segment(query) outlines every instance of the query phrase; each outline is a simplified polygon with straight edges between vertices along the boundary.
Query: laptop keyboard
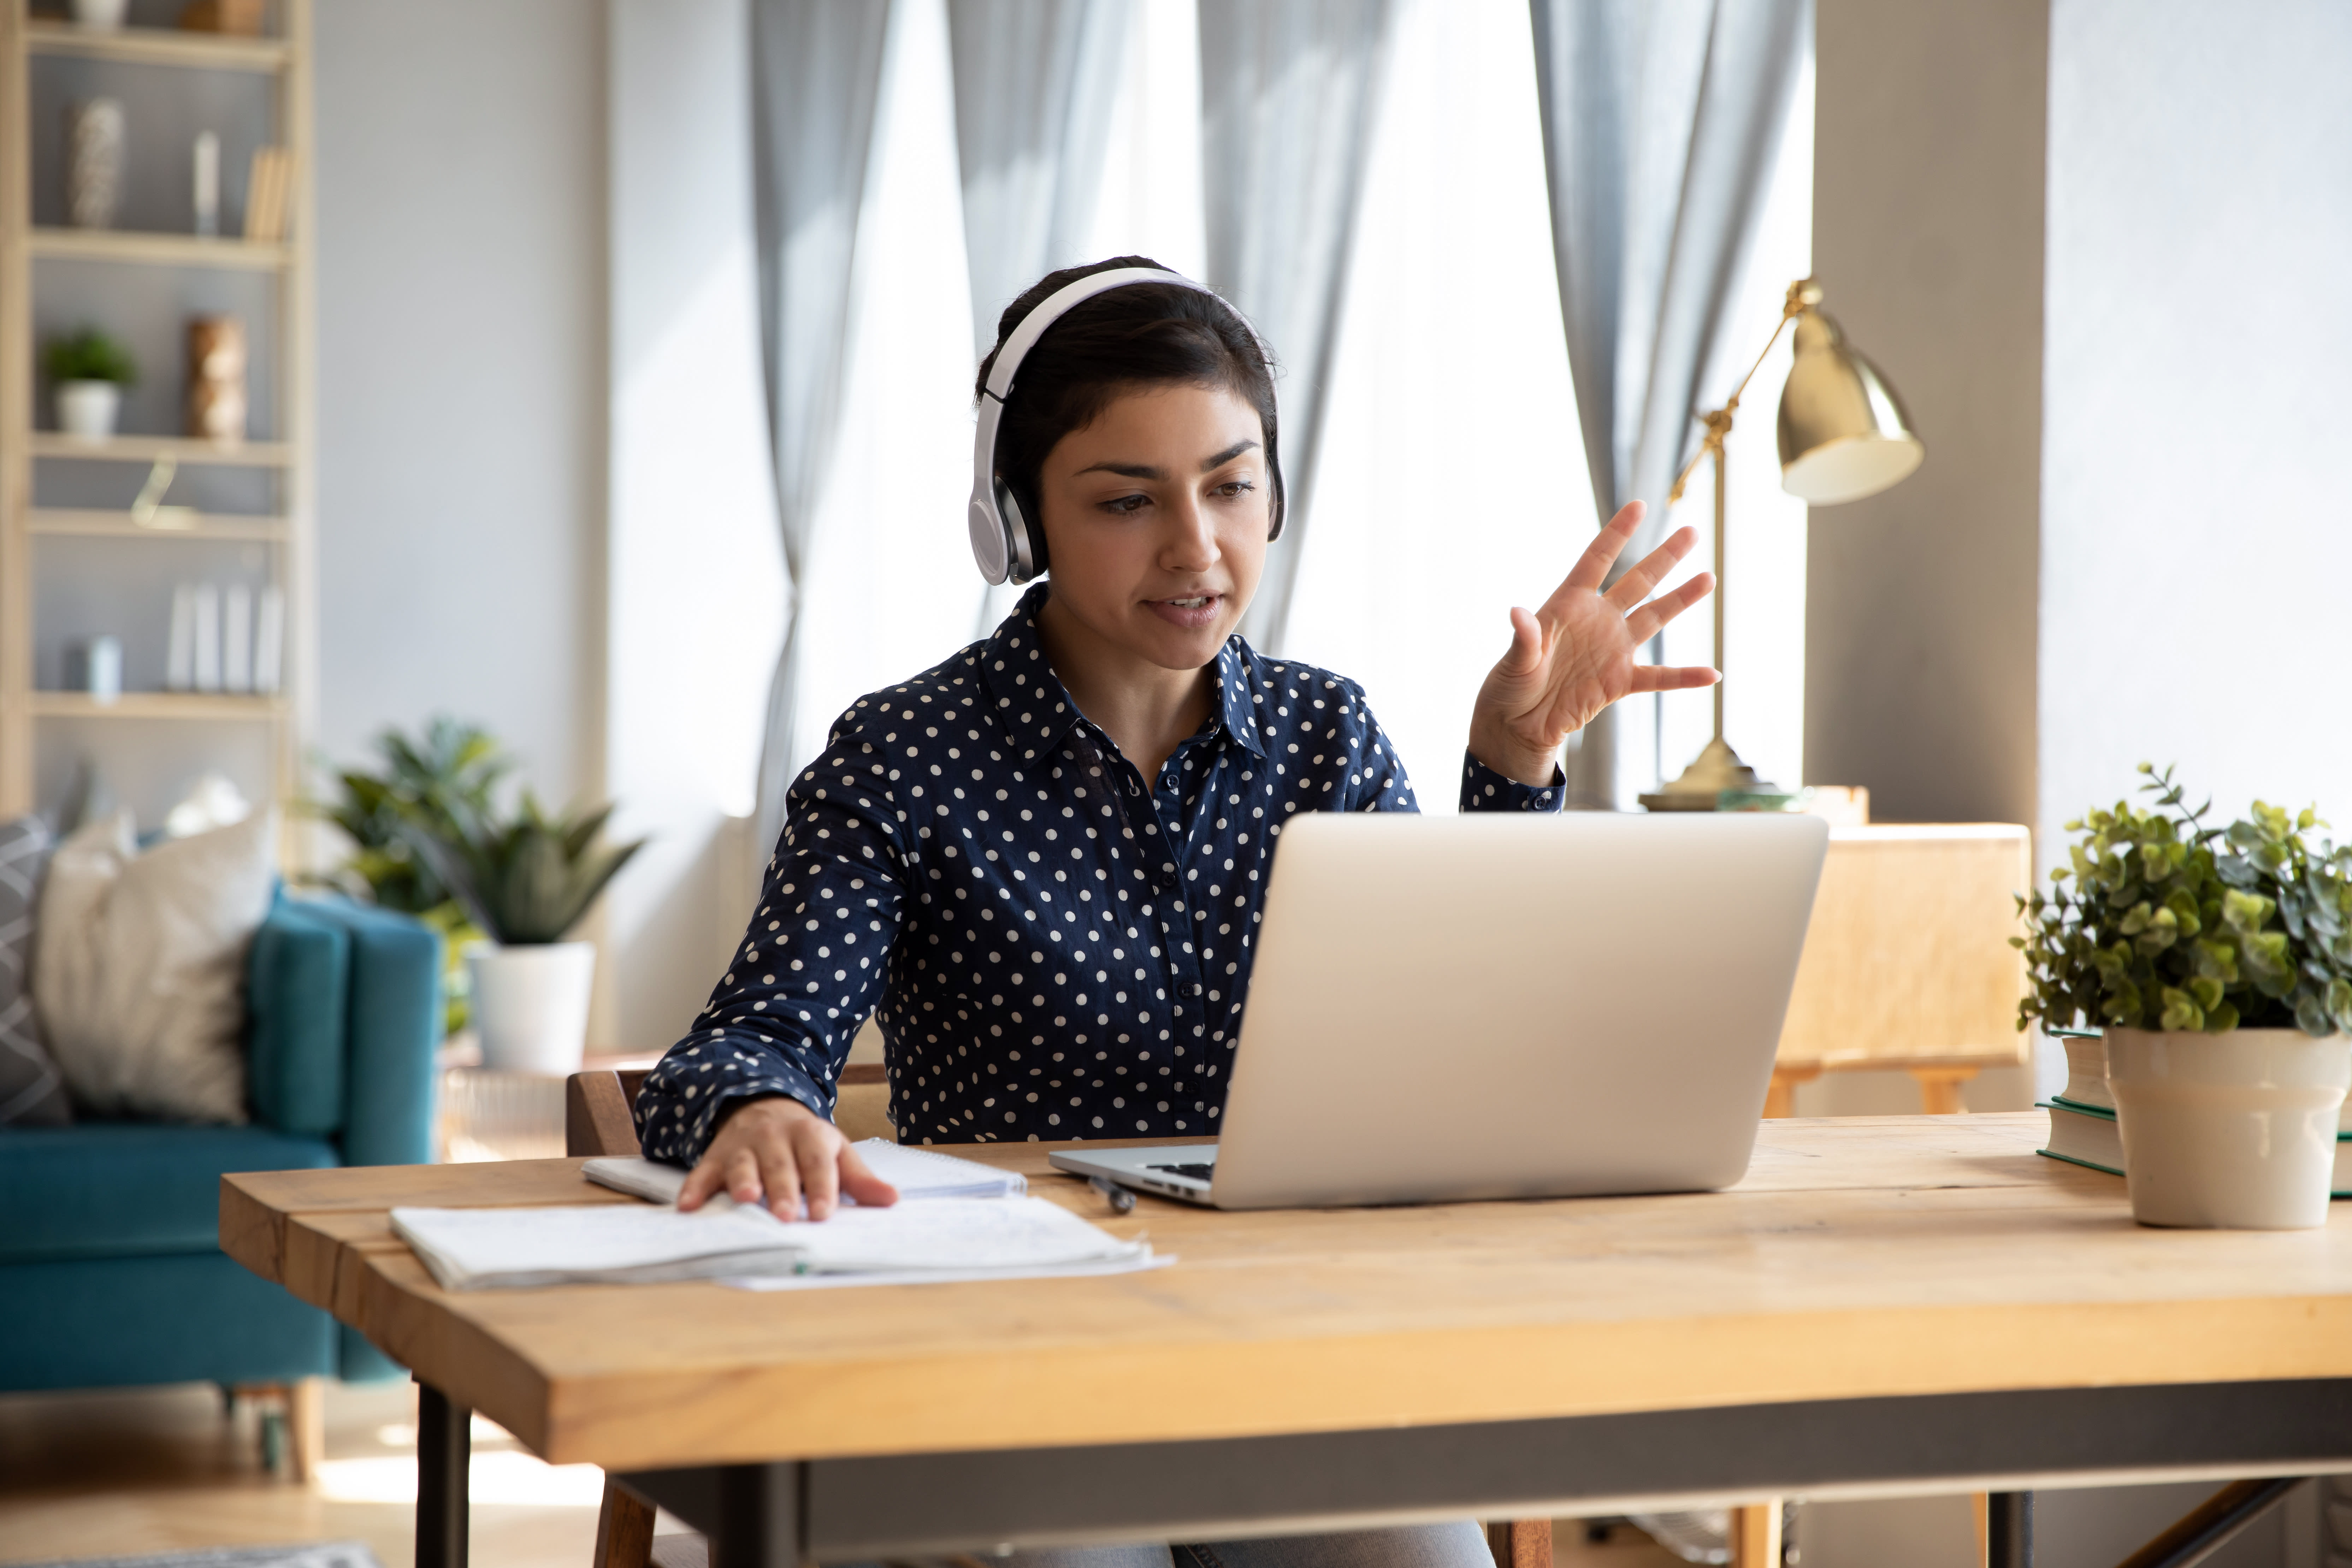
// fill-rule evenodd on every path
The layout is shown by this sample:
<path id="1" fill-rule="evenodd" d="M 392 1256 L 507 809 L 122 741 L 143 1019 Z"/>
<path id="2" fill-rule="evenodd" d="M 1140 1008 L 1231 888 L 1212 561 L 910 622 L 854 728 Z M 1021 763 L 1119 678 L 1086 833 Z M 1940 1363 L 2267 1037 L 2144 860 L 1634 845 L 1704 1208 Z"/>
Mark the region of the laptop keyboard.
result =
<path id="1" fill-rule="evenodd" d="M 1214 1165 L 1213 1162 L 1170 1163 L 1154 1163 L 1145 1166 L 1150 1170 L 1166 1172 L 1206 1182 L 1212 1181 Z"/>

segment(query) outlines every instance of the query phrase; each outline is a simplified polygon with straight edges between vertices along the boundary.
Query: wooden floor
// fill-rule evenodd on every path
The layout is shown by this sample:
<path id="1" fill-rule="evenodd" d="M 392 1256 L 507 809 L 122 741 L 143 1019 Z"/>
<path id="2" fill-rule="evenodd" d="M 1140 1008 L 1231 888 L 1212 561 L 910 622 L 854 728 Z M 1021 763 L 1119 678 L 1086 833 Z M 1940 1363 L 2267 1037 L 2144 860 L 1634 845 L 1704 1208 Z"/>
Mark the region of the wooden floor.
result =
<path id="1" fill-rule="evenodd" d="M 211 1385 L 68 1395 L 0 1394 L 0 1564 L 144 1554 L 203 1547 L 355 1539 L 367 1542 L 385 1568 L 404 1568 L 413 1562 L 414 1388 L 406 1384 L 327 1389 L 326 1464 L 311 1487 L 298 1487 L 262 1471 L 258 1415 L 248 1407 L 227 1418 Z M 588 1568 L 602 1474 L 591 1466 L 545 1466 L 498 1428 L 477 1417 L 472 1473 L 473 1568 Z M 1596 1543 L 1579 1521 L 1562 1521 L 1555 1529 L 1555 1568 L 1679 1568 L 1680 1561 L 1625 1526 Z"/>
<path id="2" fill-rule="evenodd" d="M 228 1420 L 211 1385 L 70 1395 L 0 1394 L 0 1563 L 152 1553 L 197 1547 L 355 1539 L 368 1542 L 385 1568 L 412 1563 L 415 1431 L 413 1384 L 329 1385 L 325 1465 L 313 1485 L 299 1488 L 262 1472 L 258 1415 L 248 1407 Z M 547 1467 L 488 1423 L 478 1422 L 474 1438 L 472 1563 L 482 1568 L 588 1568 L 602 1479 L 593 1467 Z"/>

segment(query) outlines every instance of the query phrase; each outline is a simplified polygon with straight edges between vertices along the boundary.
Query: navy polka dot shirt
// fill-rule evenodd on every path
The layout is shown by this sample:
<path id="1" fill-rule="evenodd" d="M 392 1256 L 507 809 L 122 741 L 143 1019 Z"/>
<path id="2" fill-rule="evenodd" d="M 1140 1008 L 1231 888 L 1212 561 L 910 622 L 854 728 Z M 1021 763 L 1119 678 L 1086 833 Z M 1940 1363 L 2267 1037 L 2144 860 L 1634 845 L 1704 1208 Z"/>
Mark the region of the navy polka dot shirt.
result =
<path id="1" fill-rule="evenodd" d="M 895 1126 L 906 1142 L 1213 1135 L 1221 1113 L 1275 845 L 1284 821 L 1300 811 L 1417 810 L 1405 772 L 1354 683 L 1305 665 L 1265 659 L 1236 635 L 1218 654 L 1219 706 L 1150 781 L 1076 707 L 1043 655 L 1034 619 L 1047 590 L 1039 584 L 992 637 L 906 683 L 863 698 L 836 722 L 824 753 L 792 786 L 785 826 L 744 942 L 693 1027 L 649 1076 L 635 1110 L 646 1154 L 685 1165 L 700 1157 L 724 1109 L 748 1098 L 786 1095 L 827 1116 L 854 1034 L 878 1009 Z M 1558 811 L 1561 790 L 1522 785 L 1465 756 L 1462 808 Z"/>

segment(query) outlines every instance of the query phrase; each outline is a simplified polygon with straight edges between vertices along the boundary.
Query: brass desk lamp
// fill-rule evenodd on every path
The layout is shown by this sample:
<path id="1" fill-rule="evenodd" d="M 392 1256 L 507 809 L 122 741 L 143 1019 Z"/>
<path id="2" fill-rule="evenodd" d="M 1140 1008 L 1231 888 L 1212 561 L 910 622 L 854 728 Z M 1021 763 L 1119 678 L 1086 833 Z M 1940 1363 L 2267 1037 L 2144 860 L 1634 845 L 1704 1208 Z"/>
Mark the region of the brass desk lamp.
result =
<path id="1" fill-rule="evenodd" d="M 1726 443 L 1745 389 L 1793 320 L 1795 356 L 1779 407 L 1778 436 L 1783 489 L 1814 505 L 1832 505 L 1872 496 L 1907 477 L 1924 459 L 1925 448 L 1895 394 L 1872 364 L 1846 343 L 1836 323 L 1818 308 L 1822 290 L 1809 278 L 1790 285 L 1781 319 L 1759 357 L 1723 406 L 1700 416 L 1707 432 L 1700 448 L 1675 480 L 1666 504 L 1677 502 L 1699 463 L 1713 456 L 1715 492 L 1714 629 L 1717 668 L 1725 667 Z M 1714 688 L 1714 736 L 1696 759 L 1674 781 L 1639 800 L 1649 810 L 1714 810 L 1724 790 L 1777 794 L 1738 758 L 1724 736 L 1724 685 Z"/>

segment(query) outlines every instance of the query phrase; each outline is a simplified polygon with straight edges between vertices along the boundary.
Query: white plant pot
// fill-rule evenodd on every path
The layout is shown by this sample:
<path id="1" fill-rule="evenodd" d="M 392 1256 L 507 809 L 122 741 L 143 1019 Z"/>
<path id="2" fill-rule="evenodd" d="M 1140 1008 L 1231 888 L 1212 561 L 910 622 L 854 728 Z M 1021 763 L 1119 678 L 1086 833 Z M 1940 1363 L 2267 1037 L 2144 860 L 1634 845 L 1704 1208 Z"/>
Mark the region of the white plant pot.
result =
<path id="1" fill-rule="evenodd" d="M 595 955 L 593 943 L 577 942 L 509 946 L 477 945 L 467 952 L 472 985 L 472 1018 L 478 1036 L 484 1068 L 499 1070 L 559 1076 L 579 1070 L 583 1052 Z"/>
<path id="2" fill-rule="evenodd" d="M 58 384 L 55 394 L 58 424 L 65 434 L 79 440 L 100 443 L 110 438 L 115 431 L 121 403 L 121 389 L 116 384 L 105 381 L 78 380 Z"/>
<path id="3" fill-rule="evenodd" d="M 71 16 L 78 26 L 87 29 L 112 31 L 123 26 L 129 0 L 71 0 Z"/>
<path id="4" fill-rule="evenodd" d="M 2352 1079 L 2352 1041 L 2340 1035 L 2318 1038 L 2290 1029 L 2238 1029 L 2219 1036 L 2121 1029 L 2105 1030 L 2107 1080 L 2116 1102 L 2134 1218 L 2150 1226 L 2260 1229 L 2313 1228 L 2326 1222 L 2338 1119 Z"/>

